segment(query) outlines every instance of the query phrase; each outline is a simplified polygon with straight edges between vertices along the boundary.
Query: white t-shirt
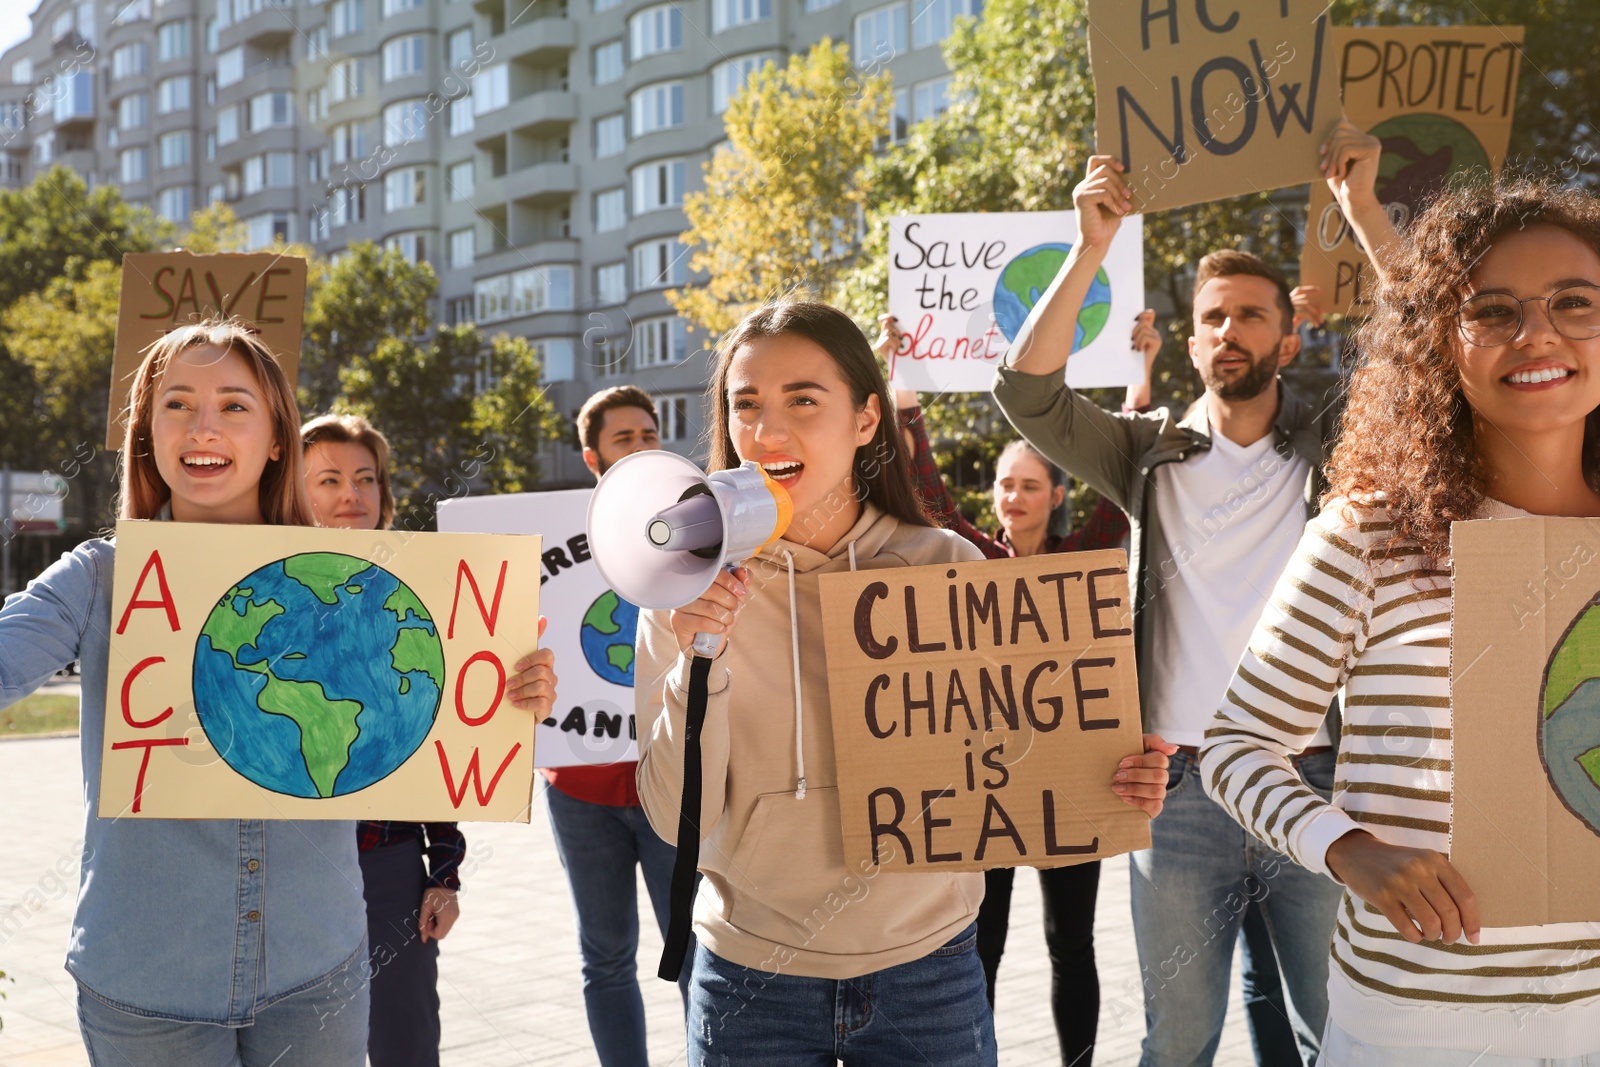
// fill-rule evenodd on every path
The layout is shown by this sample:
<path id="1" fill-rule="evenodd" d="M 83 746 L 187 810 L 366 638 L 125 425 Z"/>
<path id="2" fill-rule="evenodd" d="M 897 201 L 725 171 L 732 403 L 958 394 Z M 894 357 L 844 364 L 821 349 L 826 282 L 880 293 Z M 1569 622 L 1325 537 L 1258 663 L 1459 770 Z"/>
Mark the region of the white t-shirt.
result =
<path id="1" fill-rule="evenodd" d="M 1310 470 L 1305 458 L 1277 453 L 1271 433 L 1249 446 L 1238 445 L 1216 432 L 1210 450 L 1154 469 L 1155 505 L 1162 536 L 1153 544 L 1144 611 L 1155 611 L 1148 722 L 1167 742 L 1200 746 L 1282 572 L 1292 558 L 1306 525 L 1305 486 Z M 1325 726 L 1309 744 L 1328 744 Z"/>

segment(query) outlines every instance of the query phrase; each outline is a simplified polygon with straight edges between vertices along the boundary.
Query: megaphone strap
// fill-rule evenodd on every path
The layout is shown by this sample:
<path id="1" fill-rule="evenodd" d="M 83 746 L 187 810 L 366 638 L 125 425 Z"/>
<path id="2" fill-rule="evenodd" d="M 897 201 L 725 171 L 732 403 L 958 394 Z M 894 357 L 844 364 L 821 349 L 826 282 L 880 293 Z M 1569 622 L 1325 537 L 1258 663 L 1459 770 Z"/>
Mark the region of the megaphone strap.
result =
<path id="1" fill-rule="evenodd" d="M 696 654 L 691 662 L 683 742 L 683 779 L 676 845 L 676 855 L 670 883 L 669 924 L 658 973 L 663 980 L 676 983 L 683 967 L 692 926 L 692 911 L 700 843 L 699 820 L 703 785 L 702 744 L 701 740 L 708 700 L 708 680 L 712 659 Z"/>

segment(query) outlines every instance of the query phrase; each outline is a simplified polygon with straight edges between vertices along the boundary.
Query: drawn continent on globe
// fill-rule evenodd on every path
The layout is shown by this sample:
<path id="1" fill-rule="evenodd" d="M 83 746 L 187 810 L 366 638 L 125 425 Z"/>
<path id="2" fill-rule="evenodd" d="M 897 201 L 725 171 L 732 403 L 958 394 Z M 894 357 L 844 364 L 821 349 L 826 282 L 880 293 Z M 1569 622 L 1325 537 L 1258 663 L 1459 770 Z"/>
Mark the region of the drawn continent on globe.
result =
<path id="1" fill-rule="evenodd" d="M 408 586 L 372 562 L 336 552 L 298 554 L 261 567 L 228 588 L 208 617 L 196 645 L 193 685 L 196 712 L 211 744 L 232 769 L 259 786 L 292 796 L 328 797 L 360 791 L 390 775 L 414 753 L 434 725 L 444 686 L 444 654 L 431 614 Z"/>
<path id="2" fill-rule="evenodd" d="M 1064 243 L 1046 243 L 1029 248 L 1010 260 L 1002 269 L 997 282 L 993 302 L 995 320 L 1007 341 L 1013 341 L 1035 305 L 1056 277 L 1071 251 L 1072 245 Z M 1111 313 L 1111 288 L 1108 274 L 1102 266 L 1092 282 L 1079 315 L 1072 352 L 1077 352 L 1095 341 L 1108 321 Z"/>
<path id="3" fill-rule="evenodd" d="M 1541 693 L 1539 715 L 1539 753 L 1551 785 L 1566 808 L 1595 834 L 1600 835 L 1600 597 L 1596 597 L 1579 612 L 1558 642 L 1547 664 Z"/>

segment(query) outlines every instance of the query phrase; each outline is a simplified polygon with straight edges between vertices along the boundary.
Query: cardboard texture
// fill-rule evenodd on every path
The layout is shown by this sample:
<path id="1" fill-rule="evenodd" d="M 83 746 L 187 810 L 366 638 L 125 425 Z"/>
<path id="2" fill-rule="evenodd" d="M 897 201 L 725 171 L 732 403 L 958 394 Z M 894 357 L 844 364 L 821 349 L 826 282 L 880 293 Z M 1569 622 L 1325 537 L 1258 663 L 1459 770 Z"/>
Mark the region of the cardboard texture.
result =
<path id="1" fill-rule="evenodd" d="M 462 498 L 441 503 L 437 515 L 440 531 L 527 535 L 541 530 L 547 547 L 542 554 L 540 595 L 549 624 L 542 644 L 554 650 L 559 666 L 561 704 L 537 731 L 535 766 L 557 768 L 578 765 L 599 765 L 638 760 L 633 691 L 635 635 L 639 610 L 613 593 L 592 561 L 587 540 L 586 519 L 591 489 Z"/>
<path id="2" fill-rule="evenodd" d="M 1483 925 L 1497 927 L 1600 920 L 1600 720 L 1600 520 L 1525 518 L 1453 523 L 1454 603 L 1451 676 L 1454 776 L 1451 860 L 1476 893 Z"/>
<path id="3" fill-rule="evenodd" d="M 1498 174 L 1508 150 L 1524 32 L 1522 27 L 1450 27 L 1333 28 L 1332 40 L 1342 83 L 1345 114 L 1358 126 L 1384 142 L 1377 193 L 1401 229 L 1446 182 L 1473 171 Z M 1324 180 L 1311 182 L 1307 237 L 1301 256 L 1301 283 L 1321 286 L 1324 307 L 1331 313 L 1361 315 L 1369 313 L 1377 279 Z"/>
<path id="4" fill-rule="evenodd" d="M 1340 111 L 1327 5 L 1319 0 L 1296 0 L 1223 6 L 1199 0 L 1089 0 L 1089 42 L 1096 97 L 1096 153 L 1115 156 L 1124 163 L 1136 210 L 1151 212 L 1318 180 L 1318 148 L 1338 123 Z"/>
<path id="5" fill-rule="evenodd" d="M 518 659 L 536 648 L 540 538 L 123 520 L 118 524 L 99 816 L 108 817 L 350 819 L 528 821 L 532 794 L 534 722 L 504 694 Z"/>
<path id="6" fill-rule="evenodd" d="M 909 872 L 1023 866 L 1046 868 L 1085 862 L 1150 846 L 1149 819 L 1111 791 L 1119 761 L 1142 750 L 1126 559 L 1119 550 L 947 565 L 879 568 L 821 576 L 820 585 L 845 861 Z"/>
<path id="7" fill-rule="evenodd" d="M 291 385 L 297 381 L 308 264 L 303 258 L 272 253 L 206 253 L 176 252 L 128 254 L 124 259 L 109 401 L 106 447 L 115 451 L 122 447 L 126 425 L 126 409 L 132 376 L 142 361 L 145 349 L 167 331 L 215 315 L 237 318 L 256 330 L 278 359 Z"/>
<path id="8" fill-rule="evenodd" d="M 1051 284 L 1078 237 L 1074 211 L 903 215 L 890 219 L 889 311 L 896 316 L 905 335 L 901 351 L 889 357 L 890 378 L 896 386 L 928 392 L 990 392 L 996 368 L 1039 298 Z M 1142 381 L 1145 367 L 1129 342 L 1137 316 L 1144 307 L 1142 217 L 1125 217 L 1085 305 L 1072 358 L 1065 369 L 1068 383 L 1076 388 L 1120 386 Z"/>

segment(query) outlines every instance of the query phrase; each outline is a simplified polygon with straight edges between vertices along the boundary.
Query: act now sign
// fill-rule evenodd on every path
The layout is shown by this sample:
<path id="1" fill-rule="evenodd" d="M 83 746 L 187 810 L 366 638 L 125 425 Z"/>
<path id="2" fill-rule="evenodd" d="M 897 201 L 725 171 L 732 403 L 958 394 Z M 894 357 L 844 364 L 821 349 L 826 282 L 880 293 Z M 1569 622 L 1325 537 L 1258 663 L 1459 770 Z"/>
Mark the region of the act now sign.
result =
<path id="1" fill-rule="evenodd" d="M 506 690 L 518 660 L 537 647 L 540 538 L 135 521 L 119 522 L 99 812 L 100 817 L 349 819 L 528 821 L 533 781 L 533 717 L 510 704 Z"/>

